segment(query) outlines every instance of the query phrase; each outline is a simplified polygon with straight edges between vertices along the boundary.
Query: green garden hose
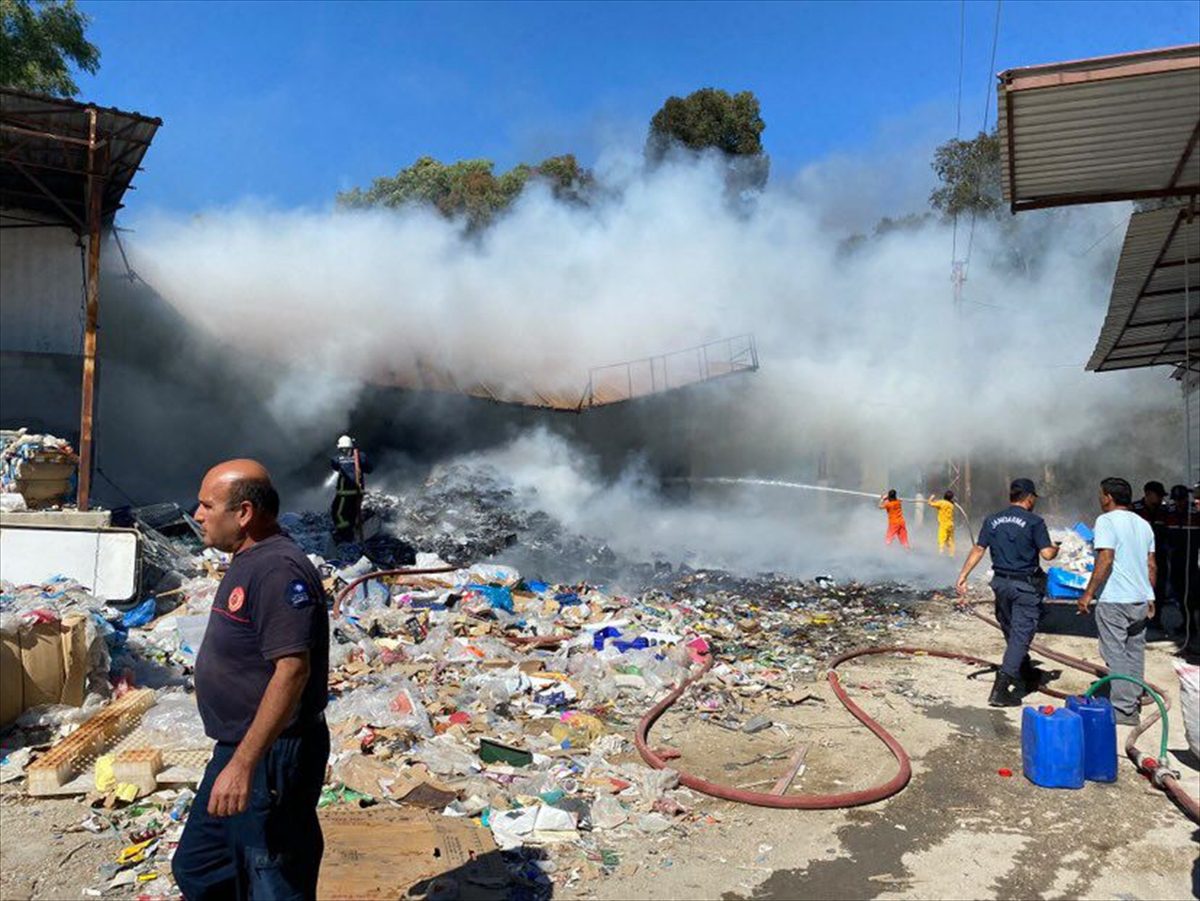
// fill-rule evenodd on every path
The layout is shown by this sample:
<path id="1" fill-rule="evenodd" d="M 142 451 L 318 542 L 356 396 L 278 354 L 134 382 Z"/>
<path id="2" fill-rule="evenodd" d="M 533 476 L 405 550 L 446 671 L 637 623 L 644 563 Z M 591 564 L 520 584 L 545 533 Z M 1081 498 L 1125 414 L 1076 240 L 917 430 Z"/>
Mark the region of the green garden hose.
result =
<path id="1" fill-rule="evenodd" d="M 1168 750 L 1168 732 L 1167 709 L 1161 696 L 1145 682 L 1135 677 L 1127 675 L 1110 673 L 1091 684 L 1085 692 L 1084 697 L 1091 698 L 1100 687 L 1114 680 L 1122 680 L 1131 682 L 1138 685 L 1153 698 L 1159 708 L 1161 727 L 1161 736 L 1159 760 L 1166 761 Z"/>

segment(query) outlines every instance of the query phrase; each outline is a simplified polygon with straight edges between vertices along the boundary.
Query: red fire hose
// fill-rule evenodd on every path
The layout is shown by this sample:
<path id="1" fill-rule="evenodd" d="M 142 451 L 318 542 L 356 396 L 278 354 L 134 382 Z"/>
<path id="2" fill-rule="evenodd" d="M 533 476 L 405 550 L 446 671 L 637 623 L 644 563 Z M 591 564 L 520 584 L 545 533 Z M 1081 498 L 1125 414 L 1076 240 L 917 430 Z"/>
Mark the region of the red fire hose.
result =
<path id="1" fill-rule="evenodd" d="M 731 801 L 781 809 L 831 809 L 857 806 L 877 802 L 900 792 L 911 779 L 911 759 L 898 741 L 851 699 L 841 684 L 835 669 L 841 664 L 858 657 L 883 654 L 909 654 L 944 658 L 985 666 L 994 666 L 990 661 L 964 654 L 907 646 L 887 646 L 852 650 L 837 657 L 831 662 L 828 680 L 834 693 L 851 714 L 868 728 L 888 749 L 899 764 L 899 771 L 887 782 L 859 791 L 831 794 L 788 795 L 747 791 L 711 782 L 680 770 L 680 783 L 703 793 Z M 655 705 L 641 720 L 635 733 L 635 743 L 643 759 L 653 768 L 663 768 L 667 763 L 650 749 L 647 735 L 657 719 L 695 682 L 705 675 L 713 664 L 711 658 L 703 667 Z M 1047 692 L 1063 698 L 1059 692 Z"/>
<path id="2" fill-rule="evenodd" d="M 341 607 L 351 592 L 361 584 L 367 581 L 384 577 L 432 574 L 439 574 L 458 571 L 458 567 L 448 566 L 420 568 L 402 568 L 370 572 L 353 580 L 336 596 L 332 608 L 332 614 L 335 618 L 340 615 Z"/>
<path id="3" fill-rule="evenodd" d="M 884 743 L 899 765 L 898 773 L 886 782 L 860 791 L 831 794 L 790 795 L 749 791 L 711 782 L 686 771 L 679 771 L 680 783 L 702 793 L 736 802 L 781 809 L 828 809 L 858 806 L 883 800 L 901 791 L 911 779 L 911 764 L 907 753 L 897 740 L 853 701 L 842 686 L 836 671 L 841 664 L 859 657 L 883 654 L 910 654 L 957 660 L 994 668 L 994 663 L 974 656 L 907 645 L 856 649 L 843 654 L 830 661 L 828 680 L 834 693 L 848 711 Z M 1159 718 L 1156 712 L 1146 723 L 1133 731 L 1126 741 L 1125 750 L 1138 769 L 1173 797 L 1188 816 L 1200 823 L 1196 799 L 1190 797 L 1164 764 L 1142 755 L 1135 745 L 1137 738 Z M 688 689 L 712 668 L 711 656 L 698 672 L 689 677 L 651 708 L 640 721 L 635 733 L 635 743 L 640 754 L 647 764 L 659 770 L 667 763 L 650 748 L 647 735 L 655 723 Z M 1095 664 L 1057 652 L 1036 643 L 1031 647 L 1040 654 L 1082 671 L 1100 675 L 1106 674 L 1108 670 Z M 1059 698 L 1066 698 L 1067 694 L 1042 686 L 1040 692 Z M 972 608 L 971 612 L 979 618 L 999 628 L 999 624 Z"/>

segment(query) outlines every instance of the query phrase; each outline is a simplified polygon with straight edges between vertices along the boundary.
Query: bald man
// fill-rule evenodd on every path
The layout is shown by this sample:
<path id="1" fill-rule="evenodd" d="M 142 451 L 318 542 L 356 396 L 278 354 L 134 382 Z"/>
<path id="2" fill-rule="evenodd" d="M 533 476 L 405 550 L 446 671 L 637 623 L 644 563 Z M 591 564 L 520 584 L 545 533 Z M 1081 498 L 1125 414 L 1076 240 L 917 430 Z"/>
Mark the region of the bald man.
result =
<path id="1" fill-rule="evenodd" d="M 171 865 L 177 884 L 187 901 L 222 899 L 314 899 L 324 842 L 316 813 L 329 751 L 329 736 L 323 713 L 327 696 L 329 627 L 326 600 L 318 573 L 302 551 L 277 525 L 279 497 L 264 466 L 252 460 L 231 460 L 209 470 L 201 484 L 195 518 L 203 530 L 205 544 L 234 555 L 216 594 L 195 669 L 196 697 L 205 732 L 216 743 Z"/>

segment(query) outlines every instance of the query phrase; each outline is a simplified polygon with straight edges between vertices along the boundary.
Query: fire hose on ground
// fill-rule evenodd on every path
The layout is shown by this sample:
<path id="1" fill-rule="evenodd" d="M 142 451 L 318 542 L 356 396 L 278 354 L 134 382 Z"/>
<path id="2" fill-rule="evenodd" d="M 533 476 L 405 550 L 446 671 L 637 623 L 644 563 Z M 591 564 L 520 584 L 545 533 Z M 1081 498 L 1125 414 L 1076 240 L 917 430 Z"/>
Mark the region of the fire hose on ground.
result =
<path id="1" fill-rule="evenodd" d="M 845 708 L 885 745 L 899 765 L 897 773 L 884 783 L 856 791 L 825 794 L 786 794 L 787 779 L 781 781 L 772 792 L 754 792 L 712 782 L 688 772 L 678 769 L 680 784 L 699 792 L 729 801 L 779 809 L 836 809 L 872 804 L 897 794 L 906 787 L 912 776 L 911 760 L 900 742 L 850 698 L 837 675 L 837 668 L 848 661 L 862 657 L 887 654 L 904 654 L 961 661 L 989 668 L 998 667 L 994 662 L 967 654 L 913 646 L 888 646 L 853 649 L 832 659 L 827 678 L 832 691 Z M 1165 791 L 1192 820 L 1200 823 L 1200 802 L 1187 793 L 1180 781 L 1180 774 L 1168 767 L 1166 711 L 1170 708 L 1161 689 L 1153 684 L 1138 682 L 1153 695 L 1159 709 L 1127 735 L 1124 750 L 1137 769 L 1157 787 Z M 635 732 L 635 744 L 641 757 L 653 768 L 664 769 L 668 762 L 651 748 L 648 735 L 655 722 L 712 669 L 715 654 L 710 653 L 705 663 L 658 702 L 642 717 Z M 370 572 L 353 580 L 338 593 L 331 612 L 337 618 L 345 601 L 359 585 L 372 579 L 449 573 L 458 570 L 455 566 L 425 568 L 403 568 Z M 1125 677 L 1109 674 L 1105 667 L 1054 650 L 1034 641 L 1030 650 L 1074 669 L 1101 677 L 1088 690 L 1089 695 L 1111 679 Z M 1161 719 L 1163 726 L 1158 759 L 1147 755 L 1135 746 L 1139 737 Z M 512 636 L 509 642 L 527 648 L 552 648 L 564 642 L 565 636 Z M 999 630 L 999 622 L 982 613 L 973 604 L 968 607 L 971 614 Z M 1068 694 L 1040 685 L 1038 691 L 1061 700 Z"/>
<path id="2" fill-rule="evenodd" d="M 831 688 L 843 706 L 886 746 L 899 765 L 898 772 L 886 782 L 859 791 L 825 794 L 784 794 L 783 780 L 772 793 L 748 791 L 709 781 L 689 772 L 678 770 L 680 783 L 693 790 L 730 801 L 780 809 L 828 809 L 858 806 L 883 800 L 902 791 L 911 779 L 911 759 L 899 742 L 850 698 L 841 683 L 836 669 L 842 664 L 860 657 L 884 654 L 906 654 L 956 660 L 994 668 L 996 663 L 966 654 L 909 646 L 888 646 L 855 649 L 838 656 L 830 662 L 828 680 Z M 1125 751 L 1140 772 L 1172 798 L 1189 817 L 1200 823 L 1200 809 L 1196 798 L 1190 797 L 1180 782 L 1179 774 L 1166 766 L 1166 705 L 1161 701 L 1162 691 L 1153 685 L 1143 685 L 1156 693 L 1160 711 L 1132 731 L 1125 741 Z M 639 722 L 635 735 L 636 748 L 648 765 L 661 770 L 667 762 L 650 747 L 649 733 L 656 721 L 694 684 L 706 675 L 714 663 L 711 654 L 700 670 L 685 680 L 651 708 Z M 1089 689 L 1089 694 L 1111 678 L 1104 667 L 1058 652 L 1036 643 L 1031 648 L 1049 658 L 1081 671 L 1104 677 Z M 1161 717 L 1163 721 L 1163 736 L 1159 759 L 1148 757 L 1136 747 L 1136 740 Z M 1041 685 L 1038 691 L 1063 700 L 1067 694 Z M 999 628 L 998 623 L 972 608 L 975 616 Z"/>
<path id="3" fill-rule="evenodd" d="M 336 596 L 332 608 L 332 616 L 336 618 L 340 615 L 342 606 L 358 586 L 368 581 L 390 577 L 442 574 L 458 571 L 458 567 L 446 565 L 439 567 L 413 568 L 401 568 L 376 571 L 368 573 L 356 578 L 347 584 Z"/>

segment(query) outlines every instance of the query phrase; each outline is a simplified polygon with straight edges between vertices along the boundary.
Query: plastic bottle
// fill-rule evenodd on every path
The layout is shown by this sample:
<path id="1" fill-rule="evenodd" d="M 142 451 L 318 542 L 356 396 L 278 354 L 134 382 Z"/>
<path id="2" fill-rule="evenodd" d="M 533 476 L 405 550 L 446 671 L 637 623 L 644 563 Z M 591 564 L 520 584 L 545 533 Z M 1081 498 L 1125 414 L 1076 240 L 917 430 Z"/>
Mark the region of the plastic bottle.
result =
<path id="1" fill-rule="evenodd" d="M 191 789 L 184 788 L 172 806 L 169 815 L 170 819 L 177 822 L 182 821 L 186 816 L 192 802 L 195 796 Z"/>

